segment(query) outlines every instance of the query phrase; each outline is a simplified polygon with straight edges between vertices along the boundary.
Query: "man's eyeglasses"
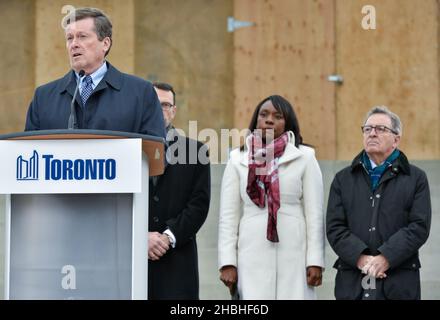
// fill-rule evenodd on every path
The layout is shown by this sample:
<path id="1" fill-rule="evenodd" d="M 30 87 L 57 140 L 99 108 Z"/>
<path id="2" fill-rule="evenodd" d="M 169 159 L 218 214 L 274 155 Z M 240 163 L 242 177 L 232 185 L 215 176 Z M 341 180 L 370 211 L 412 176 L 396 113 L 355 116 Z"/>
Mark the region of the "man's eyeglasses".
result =
<path id="1" fill-rule="evenodd" d="M 363 134 L 367 135 L 371 133 L 373 129 L 374 129 L 377 134 L 383 134 L 386 132 L 390 132 L 396 135 L 398 135 L 398 133 L 394 130 L 384 125 L 370 126 L 372 125 L 366 125 L 361 127 Z"/>
<path id="2" fill-rule="evenodd" d="M 161 102 L 162 109 L 163 109 L 167 110 L 172 108 L 174 105 L 170 103 L 166 102 Z"/>

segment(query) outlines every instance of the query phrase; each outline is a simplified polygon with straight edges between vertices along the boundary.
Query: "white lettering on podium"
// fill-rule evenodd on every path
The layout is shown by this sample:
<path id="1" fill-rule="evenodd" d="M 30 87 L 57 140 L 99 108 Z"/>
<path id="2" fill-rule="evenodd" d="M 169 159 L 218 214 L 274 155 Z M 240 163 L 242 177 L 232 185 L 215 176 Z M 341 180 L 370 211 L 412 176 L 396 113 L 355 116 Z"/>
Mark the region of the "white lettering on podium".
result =
<path id="1" fill-rule="evenodd" d="M 64 267 L 63 265 L 61 272 L 62 274 L 66 274 L 62 279 L 61 284 L 62 288 L 66 290 L 75 290 L 76 288 L 76 271 L 74 266 L 70 265 L 65 265 Z"/>

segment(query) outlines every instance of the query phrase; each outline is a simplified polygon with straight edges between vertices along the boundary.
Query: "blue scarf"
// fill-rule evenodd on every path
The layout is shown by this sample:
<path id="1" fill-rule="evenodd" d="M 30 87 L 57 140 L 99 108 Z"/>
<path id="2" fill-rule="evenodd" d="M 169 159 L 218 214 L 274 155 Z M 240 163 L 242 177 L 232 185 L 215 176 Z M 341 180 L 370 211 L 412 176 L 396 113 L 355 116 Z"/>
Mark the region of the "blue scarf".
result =
<path id="1" fill-rule="evenodd" d="M 363 153 L 362 161 L 369 174 L 371 185 L 372 191 L 374 192 L 378 186 L 380 179 L 387 168 L 392 165 L 393 162 L 397 159 L 400 154 L 400 151 L 396 148 L 387 159 L 381 165 L 377 166 L 373 169 L 372 168 L 370 160 L 366 152 Z"/>

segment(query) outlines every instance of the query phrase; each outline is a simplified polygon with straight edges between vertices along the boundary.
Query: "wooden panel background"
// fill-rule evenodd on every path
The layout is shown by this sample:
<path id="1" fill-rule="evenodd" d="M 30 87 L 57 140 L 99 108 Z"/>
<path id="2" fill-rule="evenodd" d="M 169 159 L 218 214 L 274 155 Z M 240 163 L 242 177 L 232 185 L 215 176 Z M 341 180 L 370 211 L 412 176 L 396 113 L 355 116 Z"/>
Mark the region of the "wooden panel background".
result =
<path id="1" fill-rule="evenodd" d="M 375 105 L 386 105 L 400 116 L 403 123 L 403 136 L 401 148 L 411 159 L 439 159 L 439 136 L 439 73 L 438 44 L 439 2 L 435 0 L 418 1 L 410 0 L 370 0 L 366 1 L 356 0 L 338 0 L 336 5 L 337 63 L 337 70 L 345 79 L 344 84 L 337 88 L 337 159 L 350 159 L 362 149 L 362 137 L 360 129 L 366 112 Z M 362 15 L 361 10 L 365 4 L 372 5 L 376 8 L 377 30 L 364 30 L 361 26 Z"/>
<path id="2" fill-rule="evenodd" d="M 234 5 L 234 18 L 241 20 L 255 22 L 256 26 L 235 30 L 234 35 L 234 74 L 235 112 L 234 125 L 240 129 L 247 128 L 254 110 L 259 101 L 272 94 L 281 94 L 293 104 L 298 117 L 304 141 L 315 146 L 320 159 L 331 159 L 335 157 L 335 121 L 334 84 L 327 81 L 327 76 L 335 72 L 334 39 L 334 1 L 328 0 L 317 1 L 287 0 L 268 1 L 260 0 L 235 0 Z"/>
<path id="3" fill-rule="evenodd" d="M 34 1 L 30 0 L 24 0 L 20 1 L 12 0 L 0 0 L 0 51 L 1 55 L 0 64 L 0 72 L 2 76 L 0 78 L 0 133 L 7 133 L 23 130 L 25 121 L 25 115 L 34 90 L 34 61 L 35 51 L 34 47 L 35 43 L 34 34 Z"/>
<path id="4" fill-rule="evenodd" d="M 292 0 L 193 0 L 189 1 L 169 0 L 131 0 L 122 2 L 117 0 L 81 0 L 70 3 L 75 6 L 88 5 L 103 8 L 110 16 L 114 24 L 114 44 L 108 60 L 122 70 L 152 80 L 169 81 L 176 86 L 180 108 L 175 124 L 187 130 L 189 120 L 198 120 L 198 129 L 246 128 L 255 105 L 267 95 L 277 93 L 285 96 L 293 103 L 298 114 L 305 141 L 315 145 L 319 159 L 350 159 L 363 147 L 359 128 L 366 112 L 374 105 L 385 104 L 400 115 L 404 124 L 404 133 L 401 146 L 411 159 L 440 159 L 439 36 L 440 0 L 417 1 L 413 0 L 326 0 L 314 1 Z M 0 70 L 4 76 L 0 81 L 0 134 L 23 130 L 26 111 L 35 87 L 64 75 L 69 68 L 61 22 L 61 7 L 67 3 L 60 0 L 1 0 L 0 5 L 0 48 L 2 55 Z M 361 28 L 362 5 L 375 5 L 377 12 L 377 30 L 366 31 Z M 232 34 L 226 32 L 226 18 L 233 15 L 236 19 L 255 22 L 256 26 L 237 30 Z M 341 87 L 327 81 L 327 75 L 338 72 L 346 79 Z"/>
<path id="5" fill-rule="evenodd" d="M 232 0 L 193 0 L 189 1 L 173 0 L 136 0 L 135 4 L 136 10 L 136 48 L 135 69 L 138 76 L 154 81 L 170 82 L 176 89 L 178 107 L 174 125 L 182 129 L 188 134 L 188 121 L 197 121 L 197 127 L 198 131 L 209 127 L 220 132 L 219 128 L 228 128 L 232 127 L 233 117 L 232 112 L 233 108 L 232 85 L 233 81 L 232 64 L 232 35 L 227 33 L 227 17 L 232 14 Z"/>

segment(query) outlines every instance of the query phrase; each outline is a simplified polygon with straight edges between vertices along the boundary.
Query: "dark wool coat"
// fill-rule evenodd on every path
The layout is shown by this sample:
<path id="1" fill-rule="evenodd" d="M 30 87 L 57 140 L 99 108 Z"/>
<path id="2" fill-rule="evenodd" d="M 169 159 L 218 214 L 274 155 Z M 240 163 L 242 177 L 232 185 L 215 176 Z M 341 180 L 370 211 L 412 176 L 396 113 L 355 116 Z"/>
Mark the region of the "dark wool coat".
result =
<path id="1" fill-rule="evenodd" d="M 338 270 L 335 283 L 335 295 L 337 299 L 373 299 L 379 297 L 387 299 L 420 299 L 420 278 L 419 273 L 420 263 L 418 255 L 418 251 L 428 238 L 431 219 L 431 207 L 429 186 L 426 174 L 420 169 L 410 164 L 403 152 L 384 173 L 375 192 L 371 191 L 369 176 L 361 161 L 362 152 L 354 159 L 351 165 L 337 173 L 331 186 L 329 197 L 326 221 L 327 225 L 327 235 L 330 245 L 339 257 L 334 266 Z M 384 255 L 390 264 L 390 269 L 386 271 L 387 277 L 383 280 L 376 280 L 378 290 L 363 290 L 361 283 L 364 276 L 356 265 L 357 261 L 361 254 Z"/>
<path id="2" fill-rule="evenodd" d="M 77 115 L 78 129 L 87 129 L 108 130 L 139 133 L 165 138 L 163 114 L 157 95 L 151 83 L 145 80 L 120 72 L 107 62 L 108 69 L 104 77 L 99 83 L 83 108 L 79 92 L 76 97 L 75 107 Z M 67 129 L 71 107 L 70 107 L 76 86 L 76 80 L 75 73 L 71 70 L 62 78 L 44 85 L 37 88 L 28 110 L 25 128 L 26 131 L 36 130 Z"/>
<path id="3" fill-rule="evenodd" d="M 171 143 L 168 149 L 170 153 L 180 156 L 181 163 L 172 164 L 173 159 L 167 158 L 170 163 L 166 166 L 164 174 L 156 179 L 150 179 L 149 202 L 149 231 L 156 231 L 161 233 L 168 228 L 172 231 L 176 238 L 176 247 L 168 250 L 166 254 L 156 261 L 149 260 L 148 271 L 148 283 L 149 299 L 199 299 L 199 288 L 198 257 L 196 239 L 196 234 L 203 224 L 207 216 L 210 202 L 210 163 L 202 163 L 198 157 L 199 154 L 207 155 L 207 147 L 200 142 L 180 136 L 178 140 Z M 195 163 L 188 163 L 190 160 Z"/>

